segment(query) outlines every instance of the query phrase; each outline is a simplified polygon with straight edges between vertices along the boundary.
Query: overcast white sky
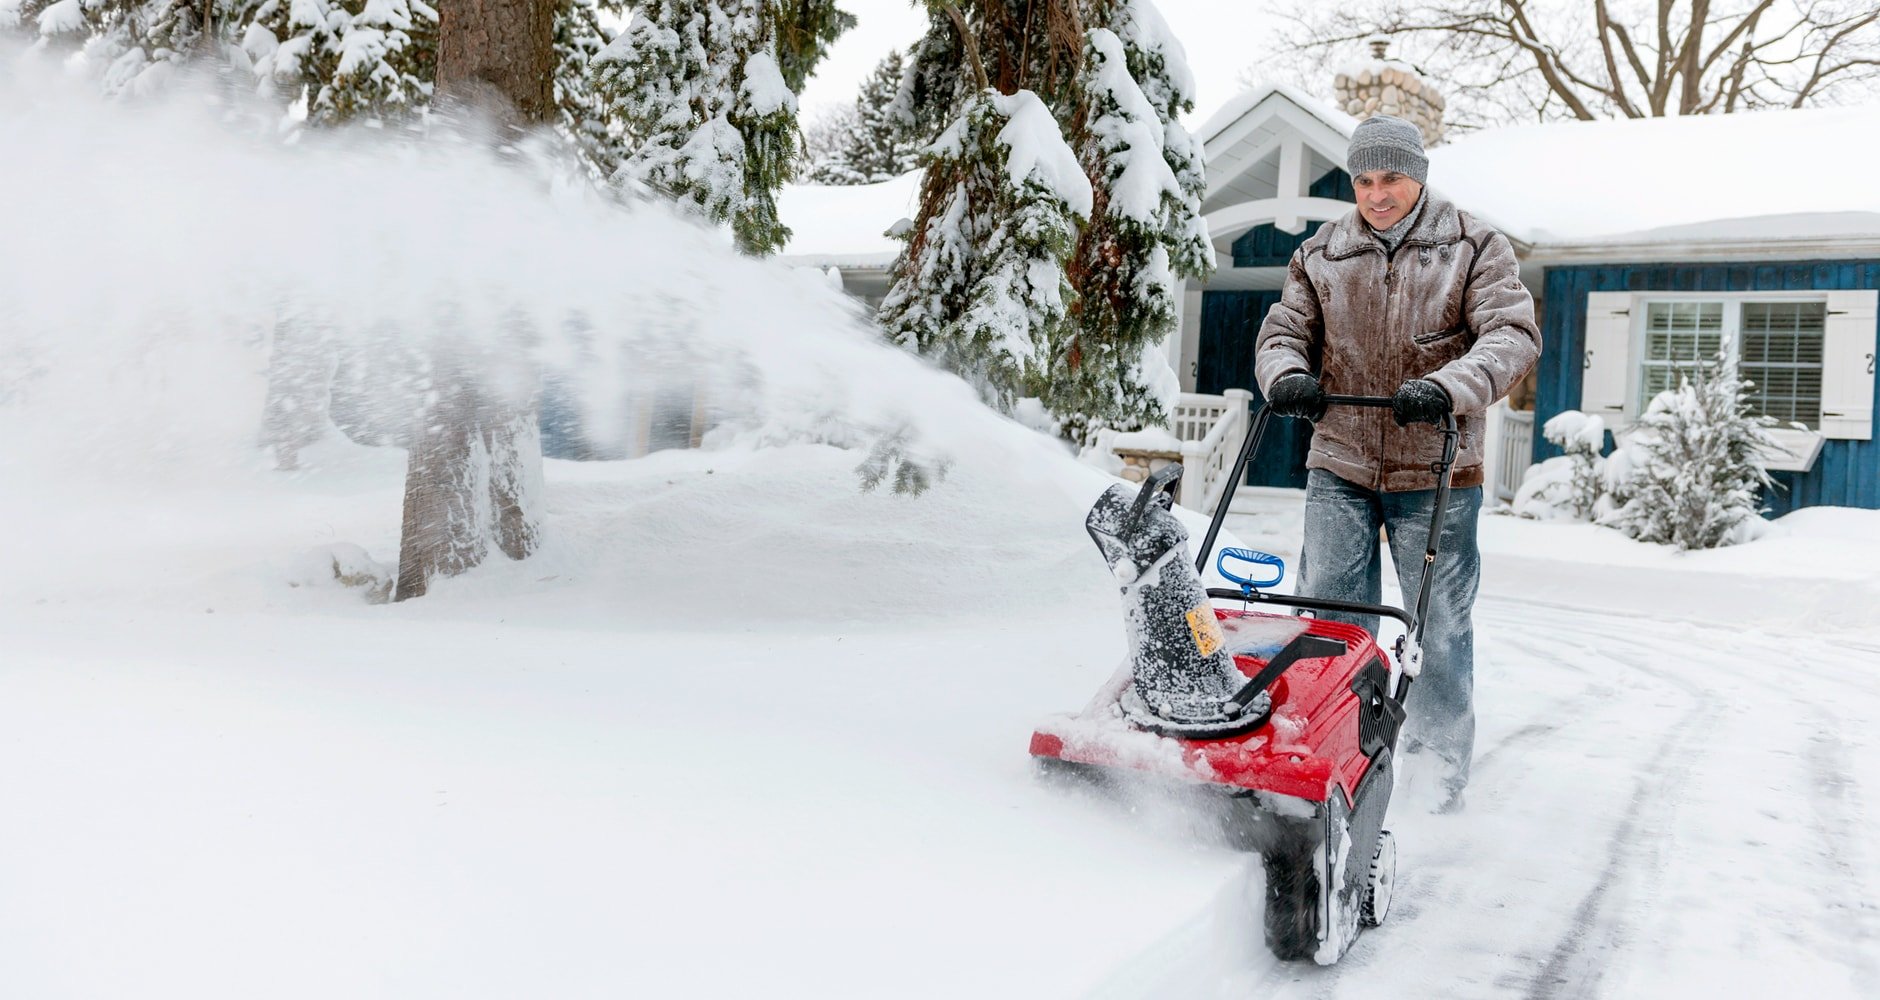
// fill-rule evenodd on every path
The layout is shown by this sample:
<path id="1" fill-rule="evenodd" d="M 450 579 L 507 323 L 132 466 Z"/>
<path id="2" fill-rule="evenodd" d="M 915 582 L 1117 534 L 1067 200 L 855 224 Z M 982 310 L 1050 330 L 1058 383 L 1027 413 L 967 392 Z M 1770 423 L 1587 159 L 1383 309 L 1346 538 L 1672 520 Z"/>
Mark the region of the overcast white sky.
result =
<path id="1" fill-rule="evenodd" d="M 1197 82 L 1197 109 L 1190 121 L 1197 125 L 1239 90 L 1236 80 L 1242 69 L 1272 47 L 1278 26 L 1267 0 L 1156 0 L 1157 5 L 1186 48 Z M 908 0 L 840 0 L 840 6 L 856 16 L 859 25 L 841 38 L 800 97 L 806 122 L 826 106 L 853 101 L 862 81 L 889 49 L 906 49 L 926 28 L 926 16 Z"/>

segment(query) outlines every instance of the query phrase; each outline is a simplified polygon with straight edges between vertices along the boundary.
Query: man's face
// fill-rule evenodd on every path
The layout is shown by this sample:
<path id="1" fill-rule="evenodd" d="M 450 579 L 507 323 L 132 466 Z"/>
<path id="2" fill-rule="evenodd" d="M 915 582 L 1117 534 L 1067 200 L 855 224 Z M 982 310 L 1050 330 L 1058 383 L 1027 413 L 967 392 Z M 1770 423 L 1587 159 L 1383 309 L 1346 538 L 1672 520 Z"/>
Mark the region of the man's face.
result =
<path id="1" fill-rule="evenodd" d="M 1406 175 L 1394 171 L 1374 170 L 1363 173 L 1353 181 L 1361 217 L 1375 229 L 1384 230 L 1399 222 L 1416 204 L 1422 192 L 1422 185 Z"/>

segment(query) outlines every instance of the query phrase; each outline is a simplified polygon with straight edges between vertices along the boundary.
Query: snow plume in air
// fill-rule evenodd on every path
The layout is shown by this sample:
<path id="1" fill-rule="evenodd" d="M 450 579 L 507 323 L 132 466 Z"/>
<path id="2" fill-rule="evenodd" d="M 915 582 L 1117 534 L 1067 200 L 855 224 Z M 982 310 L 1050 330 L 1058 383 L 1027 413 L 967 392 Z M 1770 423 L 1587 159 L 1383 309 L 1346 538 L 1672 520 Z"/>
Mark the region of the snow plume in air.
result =
<path id="1" fill-rule="evenodd" d="M 281 132 L 275 109 L 247 108 L 209 85 L 181 81 L 160 97 L 104 103 L 42 54 L 0 53 L 0 228 L 0 465 L 187 476 L 257 464 L 272 349 L 298 342 L 299 377 L 332 386 L 330 419 L 358 439 L 402 444 L 439 357 L 471 370 L 492 390 L 521 398 L 538 390 L 576 417 L 587 447 L 600 456 L 624 448 L 623 397 L 662 389 L 697 393 L 718 425 L 706 445 L 819 439 L 855 448 L 862 480 L 895 480 L 899 455 L 936 467 L 968 451 L 1027 461 L 1042 444 L 979 406 L 964 385 L 880 343 L 857 308 L 820 275 L 735 254 L 727 238 L 654 203 L 622 206 L 596 193 L 544 149 L 492 153 L 481 142 L 436 136 L 421 140 L 374 130 Z M 328 405 L 324 390 L 284 406 Z"/>

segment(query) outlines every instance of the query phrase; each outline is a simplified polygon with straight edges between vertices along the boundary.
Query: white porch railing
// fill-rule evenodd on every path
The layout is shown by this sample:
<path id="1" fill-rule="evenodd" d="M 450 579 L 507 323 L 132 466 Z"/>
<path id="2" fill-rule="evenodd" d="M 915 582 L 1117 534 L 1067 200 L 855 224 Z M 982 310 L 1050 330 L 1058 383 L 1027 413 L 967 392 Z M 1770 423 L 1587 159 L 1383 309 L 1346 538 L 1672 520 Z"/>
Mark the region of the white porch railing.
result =
<path id="1" fill-rule="evenodd" d="M 1494 442 L 1492 479 L 1496 497 L 1504 501 L 1512 501 L 1532 460 L 1534 435 L 1534 412 L 1515 410 L 1500 404 L 1491 411 L 1490 420 L 1495 423 L 1495 432 L 1490 439 Z"/>
<path id="2" fill-rule="evenodd" d="M 1250 427 L 1251 391 L 1236 388 L 1226 390 L 1219 396 L 1183 393 L 1171 413 L 1171 429 L 1182 442 L 1184 473 L 1178 503 L 1204 513 L 1212 513 L 1225 491 L 1229 476 Z"/>
<path id="3" fill-rule="evenodd" d="M 1208 514 L 1219 503 L 1240 448 L 1249 429 L 1251 392 L 1243 389 L 1227 389 L 1222 395 L 1182 394 L 1170 414 L 1169 429 L 1180 451 L 1119 445 L 1116 450 L 1125 463 L 1125 477 L 1137 481 L 1171 461 L 1180 461 L 1185 469 L 1176 499 L 1182 506 Z"/>

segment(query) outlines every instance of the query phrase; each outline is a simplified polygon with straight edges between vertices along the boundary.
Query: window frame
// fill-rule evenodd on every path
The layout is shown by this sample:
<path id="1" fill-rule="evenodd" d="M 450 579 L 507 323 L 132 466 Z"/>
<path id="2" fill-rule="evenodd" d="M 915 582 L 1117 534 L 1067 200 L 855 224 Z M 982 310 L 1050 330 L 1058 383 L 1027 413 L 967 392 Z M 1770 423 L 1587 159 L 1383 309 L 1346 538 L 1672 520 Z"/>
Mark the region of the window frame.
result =
<path id="1" fill-rule="evenodd" d="M 1642 416 L 1647 401 L 1641 398 L 1644 386 L 1649 313 L 1654 304 L 1722 303 L 1723 309 L 1720 333 L 1732 371 L 1740 371 L 1742 305 L 1746 303 L 1819 302 L 1827 312 L 1831 306 L 1826 290 L 1720 292 L 1638 292 L 1632 297 L 1624 420 L 1628 431 Z M 1825 438 L 1819 427 L 1812 430 L 1780 424 L 1768 428 L 1771 435 L 1790 454 L 1769 459 L 1764 466 L 1773 471 L 1807 472 L 1812 466 Z M 1825 380 L 1828 360 L 1824 354 L 1822 369 Z"/>

